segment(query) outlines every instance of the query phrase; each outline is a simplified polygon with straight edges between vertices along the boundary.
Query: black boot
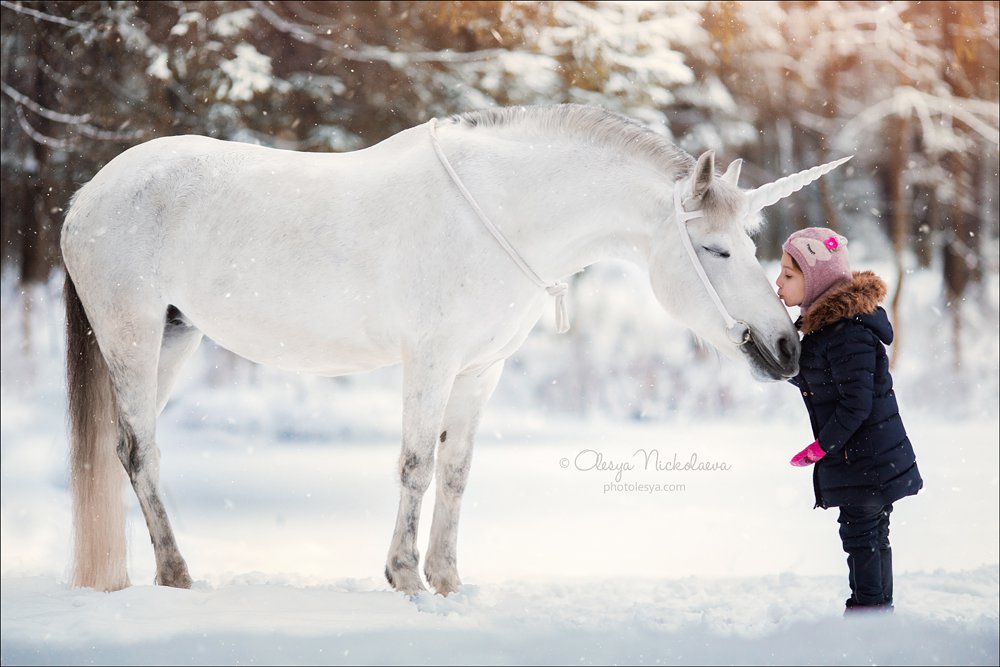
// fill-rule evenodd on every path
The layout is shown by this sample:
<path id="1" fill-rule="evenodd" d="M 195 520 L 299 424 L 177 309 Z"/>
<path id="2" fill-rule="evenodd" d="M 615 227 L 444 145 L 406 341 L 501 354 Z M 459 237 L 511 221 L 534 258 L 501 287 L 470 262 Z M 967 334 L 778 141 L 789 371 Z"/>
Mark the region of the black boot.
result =
<path id="1" fill-rule="evenodd" d="M 839 520 L 843 548 L 847 555 L 851 600 L 844 608 L 849 611 L 858 608 L 868 609 L 884 605 L 888 601 L 891 606 L 891 553 L 888 549 L 888 516 L 892 506 L 859 507 L 841 506 Z M 890 567 L 883 573 L 883 563 Z M 890 589 L 884 589 L 888 582 Z"/>
<path id="2" fill-rule="evenodd" d="M 890 547 L 880 549 L 882 587 L 884 602 L 891 606 L 893 599 L 892 553 Z"/>
<path id="3" fill-rule="evenodd" d="M 848 552 L 848 559 L 849 579 L 852 596 L 851 597 L 857 606 L 871 606 L 882 604 L 886 599 L 885 592 L 883 587 L 884 579 L 881 569 L 882 560 L 880 550 L 869 547 L 862 547 Z"/>
<path id="4" fill-rule="evenodd" d="M 845 600 L 845 607 L 844 616 L 851 616 L 867 614 L 890 614 L 894 612 L 894 608 L 891 601 L 885 601 L 875 604 L 864 604 L 857 601 L 852 597 Z"/>

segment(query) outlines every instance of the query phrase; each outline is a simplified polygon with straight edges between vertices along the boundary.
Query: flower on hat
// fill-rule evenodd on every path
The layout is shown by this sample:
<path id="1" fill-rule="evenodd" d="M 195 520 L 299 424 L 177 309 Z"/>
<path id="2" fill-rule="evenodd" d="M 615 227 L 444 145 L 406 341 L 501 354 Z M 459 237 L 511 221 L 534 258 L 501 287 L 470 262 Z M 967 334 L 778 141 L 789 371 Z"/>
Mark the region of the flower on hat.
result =
<path id="1" fill-rule="evenodd" d="M 839 242 L 835 236 L 831 236 L 825 240 L 824 239 L 824 244 L 828 250 L 832 252 L 839 249 Z"/>

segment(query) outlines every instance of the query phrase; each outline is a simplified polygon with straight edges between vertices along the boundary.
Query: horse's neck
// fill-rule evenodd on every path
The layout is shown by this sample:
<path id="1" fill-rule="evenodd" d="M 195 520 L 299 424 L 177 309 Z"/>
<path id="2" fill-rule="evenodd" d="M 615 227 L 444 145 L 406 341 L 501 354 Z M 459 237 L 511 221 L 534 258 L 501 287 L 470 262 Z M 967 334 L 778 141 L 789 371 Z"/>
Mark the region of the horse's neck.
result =
<path id="1" fill-rule="evenodd" d="M 483 209 L 539 275 L 548 281 L 565 277 L 603 259 L 623 259 L 645 267 L 648 261 L 652 236 L 658 225 L 659 191 L 669 192 L 668 180 L 643 163 L 593 146 L 575 145 L 564 140 L 550 142 L 515 139 L 492 142 L 473 139 L 477 131 L 466 131 L 471 139 L 460 151 L 458 170 Z"/>

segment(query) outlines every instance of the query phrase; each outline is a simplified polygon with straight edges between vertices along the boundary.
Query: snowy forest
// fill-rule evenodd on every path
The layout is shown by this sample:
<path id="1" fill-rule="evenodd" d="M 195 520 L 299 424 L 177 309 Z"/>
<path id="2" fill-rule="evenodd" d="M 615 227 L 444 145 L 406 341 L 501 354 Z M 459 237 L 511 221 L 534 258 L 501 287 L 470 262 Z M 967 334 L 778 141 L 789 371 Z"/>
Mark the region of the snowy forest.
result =
<path id="1" fill-rule="evenodd" d="M 900 305 L 915 288 L 907 277 L 926 274 L 937 310 L 935 364 L 953 371 L 963 364 L 963 323 L 976 335 L 980 315 L 990 328 L 997 315 L 988 280 L 998 271 L 998 2 L 677 2 L 16 2 L 2 2 L 2 270 L 8 290 L 18 290 L 30 313 L 33 288 L 59 275 L 58 233 L 70 196 L 108 161 L 128 147 L 159 136 L 191 133 L 306 151 L 345 151 L 362 148 L 433 117 L 494 106 L 572 102 L 597 105 L 628 115 L 663 134 L 692 154 L 714 148 L 723 164 L 741 156 L 746 188 L 846 155 L 855 156 L 843 174 L 835 174 L 774 208 L 757 240 L 759 259 L 773 262 L 787 233 L 806 226 L 829 226 L 851 236 L 858 259 L 878 266 L 890 287 L 901 355 L 910 334 Z M 580 377 L 570 379 L 569 409 L 587 409 L 597 376 L 650 387 L 677 373 L 660 351 L 618 332 L 603 332 L 632 354 L 615 369 L 598 346 L 602 333 L 583 324 L 570 336 Z M 574 279 L 586 296 L 589 282 L 606 283 L 600 267 Z M 671 403 L 671 395 L 639 392 L 637 402 Z M 584 313 L 608 306 L 578 297 L 575 307 Z M 21 335 L 30 347 L 32 317 L 25 315 Z M 687 350 L 705 356 L 693 340 Z"/>
<path id="2" fill-rule="evenodd" d="M 478 1 L 0 1 L 2 33 L 0 208 L 0 478 L 0 663 L 10 664 L 997 664 L 1000 630 L 1000 121 L 1000 2 Z M 743 158 L 740 187 L 747 189 L 850 155 L 851 161 L 767 210 L 753 241 L 769 282 L 777 279 L 782 243 L 791 232 L 809 226 L 830 226 L 849 239 L 851 268 L 874 270 L 888 285 L 893 388 L 926 485 L 894 509 L 892 535 L 896 614 L 854 622 L 841 617 L 849 583 L 835 513 L 816 510 L 810 470 L 789 466 L 789 458 L 814 437 L 798 389 L 782 382 L 761 383 L 664 313 L 643 270 L 621 261 L 600 262 L 569 278 L 570 332 L 557 334 L 551 307 L 507 365 L 479 428 L 461 516 L 462 586 L 448 596 L 396 593 L 382 574 L 400 491 L 401 372 L 399 366 L 337 378 L 299 375 L 253 364 L 206 340 L 184 370 L 154 429 L 162 495 L 195 584 L 188 590 L 152 585 L 158 568 L 136 495 L 127 489 L 128 573 L 133 586 L 108 594 L 69 585 L 73 532 L 67 446 L 61 226 L 73 194 L 121 151 L 154 138 L 188 133 L 301 151 L 344 152 L 364 148 L 431 118 L 492 107 L 568 103 L 599 106 L 631 117 L 694 155 L 714 149 L 719 166 Z M 585 469 L 569 465 L 585 452 L 619 463 L 635 450 L 723 464 L 713 470 Z M 428 545 L 434 490 L 426 493 L 418 543 Z"/>
<path id="3" fill-rule="evenodd" d="M 715 148 L 723 162 L 743 156 L 748 178 L 760 182 L 828 160 L 831 155 L 856 154 L 848 179 L 823 181 L 817 190 L 774 211 L 760 250 L 772 258 L 779 240 L 806 221 L 849 230 L 862 218 L 875 222 L 903 267 L 937 265 L 952 295 L 960 298 L 995 256 L 997 229 L 998 4 L 994 2 L 579 3 L 575 2 L 3 2 L 3 266 L 25 282 L 44 281 L 59 262 L 55 240 L 68 197 L 112 157 L 131 145 L 163 135 L 192 133 L 308 151 L 345 151 L 367 146 L 431 117 L 493 106 L 571 102 L 600 105 L 643 121 L 693 153 Z"/>
<path id="4" fill-rule="evenodd" d="M 192 133 L 308 151 L 345 151 L 367 146 L 431 117 L 493 106 L 571 102 L 600 105 L 643 121 L 694 154 L 714 148 L 723 160 L 744 157 L 748 178 L 760 182 L 826 161 L 831 155 L 856 154 L 850 178 L 830 182 L 774 211 L 761 246 L 764 257 L 773 257 L 779 240 L 806 221 L 849 230 L 863 218 L 876 223 L 901 267 L 937 265 L 953 297 L 961 297 L 995 257 L 997 229 L 998 4 L 994 2 L 579 3 L 575 2 L 3 2 L 3 266 L 25 282 L 44 281 L 59 262 L 55 240 L 69 196 L 111 158 L 131 145 L 163 135 Z"/>

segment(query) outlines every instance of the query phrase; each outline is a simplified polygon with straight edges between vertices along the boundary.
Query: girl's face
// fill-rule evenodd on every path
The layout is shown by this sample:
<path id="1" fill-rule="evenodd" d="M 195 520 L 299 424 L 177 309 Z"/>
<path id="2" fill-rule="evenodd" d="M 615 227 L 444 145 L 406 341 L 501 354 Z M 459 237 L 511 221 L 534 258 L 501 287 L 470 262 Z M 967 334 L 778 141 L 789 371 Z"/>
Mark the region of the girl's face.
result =
<path id="1" fill-rule="evenodd" d="M 804 276 L 795 266 L 793 259 L 786 251 L 782 256 L 780 273 L 776 281 L 778 289 L 778 296 L 788 307 L 801 305 L 804 295 Z"/>

